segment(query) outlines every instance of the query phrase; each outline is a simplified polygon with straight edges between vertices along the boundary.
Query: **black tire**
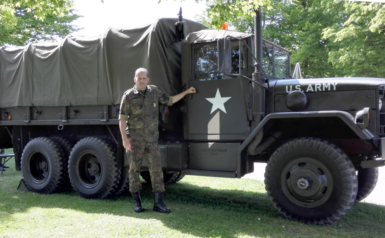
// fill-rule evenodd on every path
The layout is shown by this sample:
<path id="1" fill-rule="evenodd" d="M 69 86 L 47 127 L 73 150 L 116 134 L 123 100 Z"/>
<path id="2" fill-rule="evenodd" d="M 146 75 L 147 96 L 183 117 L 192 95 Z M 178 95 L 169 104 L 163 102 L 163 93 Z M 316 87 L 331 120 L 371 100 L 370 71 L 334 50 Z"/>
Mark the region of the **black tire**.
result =
<path id="1" fill-rule="evenodd" d="M 377 183 L 378 179 L 378 168 L 368 168 L 366 169 L 359 169 L 357 174 L 358 182 L 358 190 L 356 200 L 357 202 L 361 201 L 367 197 L 374 189 Z"/>
<path id="2" fill-rule="evenodd" d="M 43 137 L 39 137 L 32 140 L 27 144 L 23 151 L 21 161 L 21 170 L 25 184 L 30 191 L 47 194 L 58 192 L 65 182 L 65 172 L 63 169 L 64 154 L 59 145 L 57 144 L 51 139 Z"/>
<path id="3" fill-rule="evenodd" d="M 350 210 L 354 203 L 356 198 L 358 185 L 354 167 L 352 163 L 345 153 L 334 145 L 326 141 L 313 138 L 300 138 L 288 142 L 280 147 L 272 154 L 265 171 L 265 183 L 267 192 L 273 205 L 286 217 L 290 219 L 312 224 L 329 224 L 338 220 Z"/>
<path id="4" fill-rule="evenodd" d="M 85 198 L 90 198 L 101 199 L 114 196 L 116 190 L 120 180 L 121 172 L 119 168 L 116 156 L 116 152 L 105 140 L 94 137 L 89 137 L 81 140 L 75 145 L 70 155 L 68 167 L 69 175 L 72 186 L 79 195 Z"/>
<path id="5" fill-rule="evenodd" d="M 50 138 L 57 143 L 61 148 L 63 152 L 63 162 L 64 180 L 63 185 L 61 190 L 64 191 L 69 191 L 72 187 L 69 179 L 68 170 L 68 164 L 69 156 L 73 147 L 73 144 L 65 138 L 59 136 L 55 136 Z"/>
<path id="6" fill-rule="evenodd" d="M 122 170 L 120 182 L 117 188 L 115 196 L 120 196 L 124 194 L 128 191 L 129 187 L 129 168 L 127 167 L 123 167 Z"/>
<path id="7" fill-rule="evenodd" d="M 143 171 L 141 172 L 140 173 L 140 174 L 143 179 L 143 181 L 144 179 L 146 183 L 151 184 L 151 179 L 150 172 L 148 171 Z"/>
<path id="8" fill-rule="evenodd" d="M 164 181 L 167 185 L 176 183 L 183 179 L 185 175 L 184 172 L 180 171 L 166 171 L 168 172 L 164 172 Z"/>
<path id="9" fill-rule="evenodd" d="M 182 171 L 164 171 L 163 173 L 165 186 L 166 185 L 168 185 L 173 184 L 182 180 L 185 175 Z M 142 177 L 146 182 L 147 183 L 151 184 L 151 179 L 149 171 L 142 171 L 141 174 Z"/>
<path id="10" fill-rule="evenodd" d="M 129 180 L 128 167 L 124 167 L 124 161 L 121 161 L 121 163 L 117 162 L 120 164 L 121 170 L 121 177 L 114 196 L 119 196 L 123 195 L 128 191 L 129 185 Z M 110 147 L 117 156 L 118 156 L 117 149 L 118 148 L 117 144 L 114 139 L 109 136 L 102 136 L 101 139 L 108 143 Z"/>

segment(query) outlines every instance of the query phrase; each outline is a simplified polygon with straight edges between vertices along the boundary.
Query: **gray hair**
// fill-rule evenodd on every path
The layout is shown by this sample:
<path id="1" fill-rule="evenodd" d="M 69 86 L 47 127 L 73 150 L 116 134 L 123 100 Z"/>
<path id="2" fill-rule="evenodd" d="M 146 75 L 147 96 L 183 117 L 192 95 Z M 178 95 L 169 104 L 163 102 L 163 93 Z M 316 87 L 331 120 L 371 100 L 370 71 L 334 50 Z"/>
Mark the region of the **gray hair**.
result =
<path id="1" fill-rule="evenodd" d="M 137 78 L 138 74 L 142 73 L 146 73 L 146 74 L 148 78 L 148 73 L 147 69 L 143 68 L 138 68 L 135 72 L 135 78 Z"/>

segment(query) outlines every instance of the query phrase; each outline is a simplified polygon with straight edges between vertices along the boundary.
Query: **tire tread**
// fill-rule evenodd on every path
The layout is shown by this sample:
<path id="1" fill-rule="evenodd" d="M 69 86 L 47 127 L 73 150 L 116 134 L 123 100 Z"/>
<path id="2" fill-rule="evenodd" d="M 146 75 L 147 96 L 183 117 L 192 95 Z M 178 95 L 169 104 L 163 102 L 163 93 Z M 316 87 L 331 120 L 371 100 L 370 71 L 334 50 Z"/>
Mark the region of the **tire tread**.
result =
<path id="1" fill-rule="evenodd" d="M 333 144 L 327 141 L 315 138 L 307 137 L 309 138 L 300 138 L 290 141 L 283 145 L 275 151 L 269 160 L 265 172 L 265 184 L 267 193 L 273 205 L 281 214 L 290 219 L 306 223 L 322 225 L 323 224 L 329 224 L 338 220 L 348 212 L 354 203 L 357 192 L 357 178 L 355 175 L 355 170 L 351 161 L 343 151 Z M 345 186 L 343 190 L 342 197 L 338 200 L 338 204 L 325 215 L 324 216 L 309 218 L 301 217 L 288 211 L 278 202 L 274 196 L 272 186 L 274 173 L 278 173 L 274 169 L 283 156 L 291 151 L 303 148 L 303 146 L 320 152 L 324 151 L 332 161 L 338 168 L 338 170 L 342 171 L 342 178 Z"/>
<path id="2" fill-rule="evenodd" d="M 118 164 L 116 154 L 116 150 L 110 145 L 106 139 L 95 137 L 87 137 L 82 139 L 76 144 L 71 152 L 69 161 L 68 165 L 68 169 L 72 186 L 79 195 L 85 198 L 98 199 L 110 198 L 114 196 L 120 180 L 121 174 L 120 166 Z M 84 148 L 82 147 L 90 147 L 96 151 L 101 152 L 106 154 L 97 159 L 106 161 L 105 170 L 106 168 L 104 184 L 101 189 L 94 193 L 88 193 L 84 191 L 82 187 L 78 187 L 77 180 L 78 178 L 74 175 L 77 173 L 73 170 L 77 169 L 70 166 L 77 161 L 74 161 L 77 159 L 76 154 Z"/>
<path id="3" fill-rule="evenodd" d="M 49 138 L 45 137 L 40 137 L 30 140 L 24 149 L 22 154 L 21 165 L 21 169 L 26 187 L 31 191 L 39 193 L 48 194 L 59 192 L 64 184 L 65 184 L 66 172 L 63 165 L 64 158 L 64 153 L 60 146 L 53 140 Z M 43 188 L 38 188 L 34 185 L 33 181 L 30 181 L 28 172 L 25 164 L 28 156 L 29 150 L 31 150 L 31 146 L 35 151 L 37 150 L 43 154 L 45 152 L 51 155 L 47 160 L 51 160 L 50 162 L 52 165 L 52 171 L 49 171 L 51 177 L 51 181 Z M 48 152 L 43 150 L 47 148 Z"/>

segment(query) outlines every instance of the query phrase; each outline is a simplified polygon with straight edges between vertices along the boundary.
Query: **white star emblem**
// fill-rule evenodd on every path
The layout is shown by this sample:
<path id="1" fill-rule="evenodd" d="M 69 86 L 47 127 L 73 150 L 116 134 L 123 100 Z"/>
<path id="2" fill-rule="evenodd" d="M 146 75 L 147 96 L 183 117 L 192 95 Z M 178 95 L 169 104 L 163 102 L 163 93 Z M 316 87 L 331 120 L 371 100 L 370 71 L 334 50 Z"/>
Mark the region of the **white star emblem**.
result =
<path id="1" fill-rule="evenodd" d="M 211 114 L 217 109 L 219 109 L 223 111 L 223 112 L 227 114 L 226 110 L 224 106 L 224 103 L 230 99 L 232 97 L 221 97 L 221 95 L 219 90 L 218 88 L 215 97 L 216 98 L 206 98 L 209 102 L 213 104 L 210 115 Z"/>

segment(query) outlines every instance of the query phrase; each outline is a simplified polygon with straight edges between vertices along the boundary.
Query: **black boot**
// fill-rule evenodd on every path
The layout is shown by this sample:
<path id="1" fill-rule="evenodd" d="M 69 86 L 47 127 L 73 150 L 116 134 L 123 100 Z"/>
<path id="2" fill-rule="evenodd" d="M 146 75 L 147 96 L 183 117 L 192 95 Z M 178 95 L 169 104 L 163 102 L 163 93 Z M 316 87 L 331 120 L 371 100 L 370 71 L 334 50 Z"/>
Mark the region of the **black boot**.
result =
<path id="1" fill-rule="evenodd" d="M 162 193 L 154 193 L 155 197 L 154 201 L 154 205 L 153 210 L 158 212 L 165 213 L 170 213 L 171 211 L 170 209 L 166 207 L 167 206 L 163 203 L 162 199 L 163 195 Z"/>
<path id="2" fill-rule="evenodd" d="M 142 212 L 145 210 L 142 208 L 140 194 L 139 192 L 135 192 L 137 193 L 132 193 L 132 195 L 134 202 L 134 211 L 138 213 Z"/>

